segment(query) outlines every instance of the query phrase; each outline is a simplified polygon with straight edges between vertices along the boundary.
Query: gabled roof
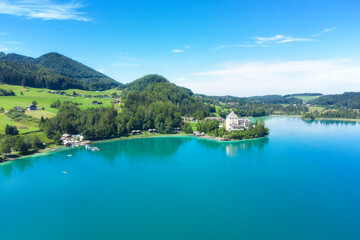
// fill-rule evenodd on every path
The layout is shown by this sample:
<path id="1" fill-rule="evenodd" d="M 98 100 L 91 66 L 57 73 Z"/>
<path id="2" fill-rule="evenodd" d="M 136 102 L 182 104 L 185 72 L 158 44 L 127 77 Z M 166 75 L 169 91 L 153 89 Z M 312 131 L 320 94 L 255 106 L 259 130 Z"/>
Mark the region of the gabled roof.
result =
<path id="1" fill-rule="evenodd" d="M 238 117 L 234 112 L 233 110 L 227 117 L 228 118 L 238 118 Z"/>

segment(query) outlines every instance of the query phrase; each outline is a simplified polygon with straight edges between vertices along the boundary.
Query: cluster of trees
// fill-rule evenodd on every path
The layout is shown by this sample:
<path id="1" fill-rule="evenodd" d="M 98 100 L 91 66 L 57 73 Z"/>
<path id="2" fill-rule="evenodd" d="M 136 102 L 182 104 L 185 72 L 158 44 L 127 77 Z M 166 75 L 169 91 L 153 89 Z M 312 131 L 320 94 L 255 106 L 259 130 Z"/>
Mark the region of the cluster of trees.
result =
<path id="1" fill-rule="evenodd" d="M 321 96 L 324 94 L 320 93 L 298 93 L 296 94 L 292 94 L 284 95 L 284 97 L 291 97 L 306 96 Z"/>
<path id="2" fill-rule="evenodd" d="M 325 95 L 318 98 L 310 101 L 311 104 L 316 105 L 327 107 L 336 108 L 337 108 L 360 109 L 360 92 L 346 92 L 342 94 L 329 95 Z"/>
<path id="3" fill-rule="evenodd" d="M 45 147 L 41 140 L 36 136 L 30 136 L 26 135 L 18 136 L 6 135 L 1 137 L 0 138 L 0 154 L 9 154 L 13 152 L 17 152 L 21 155 L 25 155 L 29 153 L 30 152 L 36 151 Z"/>
<path id="4" fill-rule="evenodd" d="M 15 94 L 12 90 L 8 90 L 0 88 L 0 96 L 15 96 Z"/>
<path id="5" fill-rule="evenodd" d="M 59 99 L 57 100 L 51 104 L 50 103 L 50 108 L 54 108 L 59 109 L 62 103 Z M 83 103 L 81 103 L 73 102 L 68 100 L 63 102 L 64 103 L 72 103 L 76 105 L 83 105 Z M 101 103 L 100 101 L 99 103 Z"/>
<path id="6" fill-rule="evenodd" d="M 203 121 L 198 121 L 197 127 L 198 131 L 205 133 L 210 136 L 215 137 L 220 137 L 226 139 L 235 139 L 239 140 L 244 139 L 249 139 L 263 137 L 268 135 L 269 133 L 269 129 L 265 127 L 265 125 L 263 121 L 257 121 L 256 120 L 254 128 L 251 124 L 248 129 L 241 131 L 227 131 L 225 127 L 219 128 L 219 122 L 216 120 L 207 120 Z"/>
<path id="7" fill-rule="evenodd" d="M 268 104 L 260 103 L 258 104 L 239 104 L 233 105 L 232 109 L 233 109 L 235 113 L 239 116 L 247 116 L 258 117 L 267 116 L 271 114 L 278 113 L 288 115 L 300 115 L 304 114 L 309 111 L 309 108 L 303 105 L 288 105 L 272 104 Z M 225 118 L 231 111 L 230 109 L 226 110 L 227 109 L 223 110 L 219 109 L 218 112 L 219 116 Z M 211 112 L 210 115 L 212 115 Z"/>
<path id="8" fill-rule="evenodd" d="M 313 120 L 319 118 L 336 118 L 355 119 L 359 119 L 360 117 L 360 113 L 357 111 L 350 109 L 344 109 L 342 110 L 329 110 L 321 112 L 317 111 L 311 112 L 309 112 L 303 115 L 303 118 Z"/>
<path id="9" fill-rule="evenodd" d="M 0 54 L 0 82 L 12 85 L 19 85 L 31 87 L 52 89 L 56 90 L 69 89 L 100 90 L 106 90 L 121 85 L 121 84 L 103 74 L 96 71 L 84 65 L 62 55 L 55 53 L 49 53 L 36 59 L 16 54 Z"/>
<path id="10" fill-rule="evenodd" d="M 5 135 L 18 135 L 19 131 L 18 133 L 18 130 L 16 126 L 11 126 L 7 124 L 5 128 Z"/>
<path id="11" fill-rule="evenodd" d="M 267 95 L 263 96 L 258 96 L 247 98 L 250 100 L 257 100 L 263 103 L 270 104 L 299 104 L 301 105 L 303 101 L 301 99 L 287 95 L 286 96 L 276 95 Z"/>
<path id="12" fill-rule="evenodd" d="M 54 102 L 51 104 L 50 103 L 50 108 L 54 108 L 59 109 L 61 105 L 61 102 L 58 98 L 58 100 Z"/>

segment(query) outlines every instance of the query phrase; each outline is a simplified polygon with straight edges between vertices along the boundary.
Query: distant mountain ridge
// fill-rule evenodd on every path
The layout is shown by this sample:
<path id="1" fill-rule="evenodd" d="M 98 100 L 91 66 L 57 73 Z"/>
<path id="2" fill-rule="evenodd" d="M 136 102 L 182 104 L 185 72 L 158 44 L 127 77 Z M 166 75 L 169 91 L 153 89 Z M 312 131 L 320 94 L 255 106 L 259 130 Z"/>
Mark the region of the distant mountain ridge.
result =
<path id="1" fill-rule="evenodd" d="M 124 85 L 109 77 L 108 76 L 72 59 L 58 53 L 52 52 L 47 54 L 43 55 L 38 58 L 34 58 L 12 53 L 8 54 L 0 53 L 0 82 L 12 85 L 20 85 L 32 87 L 56 89 L 58 90 L 74 88 L 88 90 L 105 90 Z"/>

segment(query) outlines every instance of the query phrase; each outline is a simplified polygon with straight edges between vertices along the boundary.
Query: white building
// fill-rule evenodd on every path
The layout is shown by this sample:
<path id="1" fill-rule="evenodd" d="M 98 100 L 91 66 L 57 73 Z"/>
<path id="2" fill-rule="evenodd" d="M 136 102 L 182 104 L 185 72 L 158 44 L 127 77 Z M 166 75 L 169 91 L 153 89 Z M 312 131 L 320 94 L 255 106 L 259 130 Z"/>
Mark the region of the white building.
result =
<path id="1" fill-rule="evenodd" d="M 251 121 L 247 118 L 240 118 L 232 111 L 226 118 L 226 129 L 227 131 L 240 130 L 244 130 L 250 127 L 251 123 Z"/>

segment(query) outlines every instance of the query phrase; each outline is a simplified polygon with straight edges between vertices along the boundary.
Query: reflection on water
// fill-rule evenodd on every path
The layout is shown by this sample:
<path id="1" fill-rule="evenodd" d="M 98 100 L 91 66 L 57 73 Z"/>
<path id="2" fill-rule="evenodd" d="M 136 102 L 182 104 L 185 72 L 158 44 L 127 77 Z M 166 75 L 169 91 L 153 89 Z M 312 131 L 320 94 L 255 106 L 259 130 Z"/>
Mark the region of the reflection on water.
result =
<path id="1" fill-rule="evenodd" d="M 356 122 L 357 121 L 350 121 L 332 120 L 308 120 L 302 119 L 303 121 L 309 125 L 321 125 L 328 126 L 330 125 L 345 126 L 347 125 L 354 126 L 360 123 Z"/>
<path id="2" fill-rule="evenodd" d="M 262 150 L 267 143 L 268 145 L 269 139 L 267 138 L 262 138 L 260 139 L 248 140 L 244 141 L 228 142 L 219 142 L 211 140 L 203 139 L 199 139 L 199 143 L 203 146 L 207 148 L 221 149 L 220 150 L 224 152 L 225 152 L 228 157 L 233 157 L 237 156 L 238 152 L 241 150 L 249 150 L 253 148 L 257 149 L 258 150 Z"/>
<path id="3" fill-rule="evenodd" d="M 14 169 L 16 169 L 21 172 L 31 168 L 39 161 L 45 161 L 49 162 L 54 161 L 75 161 L 82 158 L 88 158 L 89 154 L 112 163 L 117 159 L 121 159 L 123 154 L 127 155 L 131 161 L 158 161 L 165 162 L 170 160 L 170 156 L 174 155 L 182 145 L 192 141 L 196 141 L 203 147 L 210 149 L 218 149 L 228 156 L 231 157 L 235 157 L 240 150 L 248 150 L 254 148 L 258 150 L 263 149 L 264 145 L 268 143 L 269 139 L 267 138 L 254 140 L 231 142 L 219 142 L 211 140 L 201 139 L 196 139 L 192 137 L 160 137 L 158 138 L 135 139 L 107 142 L 101 142 L 96 145 L 100 148 L 100 152 L 95 152 L 87 151 L 83 148 L 69 148 L 59 152 L 42 156 L 19 159 L 18 160 L 0 165 L 0 173 L 6 177 L 10 177 Z M 71 150 L 72 158 L 67 157 L 67 156 Z"/>
<path id="4" fill-rule="evenodd" d="M 106 159 L 111 162 L 117 158 L 121 157 L 121 154 L 126 154 L 132 159 L 140 156 L 147 156 L 151 157 L 154 156 L 159 157 L 163 160 L 167 157 L 172 155 L 177 152 L 177 151 L 181 145 L 191 140 L 191 138 L 185 137 L 160 137 L 156 138 L 144 138 L 125 140 L 109 142 L 105 143 L 101 143 L 97 145 L 101 150 L 101 155 Z"/>

